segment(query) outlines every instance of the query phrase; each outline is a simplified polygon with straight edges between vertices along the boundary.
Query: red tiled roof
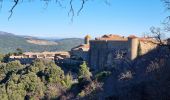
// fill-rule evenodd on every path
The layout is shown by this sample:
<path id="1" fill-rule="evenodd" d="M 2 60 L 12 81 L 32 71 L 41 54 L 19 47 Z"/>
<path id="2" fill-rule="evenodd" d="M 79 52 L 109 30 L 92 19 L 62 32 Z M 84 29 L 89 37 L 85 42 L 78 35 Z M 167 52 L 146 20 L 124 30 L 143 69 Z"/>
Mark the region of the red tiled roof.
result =
<path id="1" fill-rule="evenodd" d="M 78 50 L 83 49 L 81 50 L 86 50 L 90 48 L 89 44 L 84 44 L 77 46 L 71 49 L 74 50 Z"/>
<path id="2" fill-rule="evenodd" d="M 128 39 L 123 36 L 115 35 L 111 34 L 109 35 L 104 35 L 100 38 L 95 38 L 98 40 L 123 40 L 121 41 L 126 40 Z"/>
<path id="3" fill-rule="evenodd" d="M 138 37 L 134 35 L 130 35 L 130 36 L 127 37 L 129 38 L 138 38 Z"/>

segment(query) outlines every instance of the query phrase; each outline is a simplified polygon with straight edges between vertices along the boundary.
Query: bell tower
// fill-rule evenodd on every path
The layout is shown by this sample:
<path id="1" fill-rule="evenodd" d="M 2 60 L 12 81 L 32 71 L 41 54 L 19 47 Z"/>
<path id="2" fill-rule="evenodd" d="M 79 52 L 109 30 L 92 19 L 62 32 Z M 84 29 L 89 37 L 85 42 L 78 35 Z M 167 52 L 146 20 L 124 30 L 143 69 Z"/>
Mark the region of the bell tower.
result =
<path id="1" fill-rule="evenodd" d="M 85 44 L 89 44 L 89 42 L 91 38 L 89 35 L 86 35 L 84 41 Z"/>

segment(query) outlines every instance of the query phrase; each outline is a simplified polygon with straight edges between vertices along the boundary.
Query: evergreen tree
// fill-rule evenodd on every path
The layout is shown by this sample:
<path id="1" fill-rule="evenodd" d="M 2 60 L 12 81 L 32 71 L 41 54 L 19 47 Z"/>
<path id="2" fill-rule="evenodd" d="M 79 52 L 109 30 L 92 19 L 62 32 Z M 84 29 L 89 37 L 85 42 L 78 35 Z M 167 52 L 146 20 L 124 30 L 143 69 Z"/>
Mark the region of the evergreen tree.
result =
<path id="1" fill-rule="evenodd" d="M 84 61 L 82 65 L 80 65 L 79 74 L 78 73 L 80 79 L 81 78 L 85 78 L 90 79 L 91 75 L 91 72 L 90 72 L 88 67 L 85 61 Z"/>

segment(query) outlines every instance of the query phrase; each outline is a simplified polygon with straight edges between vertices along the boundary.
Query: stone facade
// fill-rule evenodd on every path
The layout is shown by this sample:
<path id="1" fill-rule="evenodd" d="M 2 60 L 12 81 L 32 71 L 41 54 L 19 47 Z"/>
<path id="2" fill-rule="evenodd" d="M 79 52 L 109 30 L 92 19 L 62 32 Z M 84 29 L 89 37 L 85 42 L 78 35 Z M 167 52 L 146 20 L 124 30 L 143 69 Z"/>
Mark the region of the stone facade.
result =
<path id="1" fill-rule="evenodd" d="M 167 39 L 167 44 L 170 45 L 170 38 Z"/>
<path id="2" fill-rule="evenodd" d="M 15 58 L 19 58 L 17 59 L 22 58 L 39 58 L 50 59 L 54 60 L 55 55 L 58 55 L 56 54 L 61 55 L 69 55 L 69 52 L 26 52 L 21 55 L 13 55 L 8 58 L 12 58 L 10 59 Z"/>
<path id="3" fill-rule="evenodd" d="M 84 40 L 84 44 L 82 44 L 71 49 L 70 54 L 72 59 L 73 58 L 78 60 L 87 61 L 88 63 L 89 57 L 89 50 L 90 46 L 89 48 L 90 45 L 89 45 L 91 37 L 88 35 L 86 36 L 85 36 Z"/>
<path id="4" fill-rule="evenodd" d="M 9 61 L 19 60 L 22 64 L 28 64 L 32 63 L 33 60 L 38 59 L 40 59 L 53 60 L 57 59 L 57 57 L 63 58 L 67 57 L 68 59 L 70 57 L 70 53 L 68 52 L 26 52 L 21 55 L 12 55 L 9 57 Z"/>
<path id="5" fill-rule="evenodd" d="M 71 58 L 78 59 L 76 60 L 88 61 L 89 55 L 88 56 L 89 51 L 88 53 L 89 49 L 89 45 L 87 44 L 82 44 L 84 45 L 80 45 L 72 49 L 71 50 L 70 52 Z"/>
<path id="6" fill-rule="evenodd" d="M 89 42 L 91 38 L 89 35 L 86 35 L 84 41 L 85 44 L 89 44 Z"/>
<path id="7" fill-rule="evenodd" d="M 123 37 L 116 35 L 105 35 L 101 38 L 96 38 L 95 40 L 91 40 L 90 42 L 89 57 L 88 63 L 92 70 L 100 70 L 111 67 L 112 67 L 117 59 L 118 62 L 118 58 L 120 60 L 125 58 L 126 59 L 130 60 L 128 61 L 133 61 L 139 54 L 140 51 L 141 55 L 145 54 L 156 47 L 157 45 L 153 42 L 156 42 L 152 39 L 148 38 L 139 38 L 135 36 Z"/>

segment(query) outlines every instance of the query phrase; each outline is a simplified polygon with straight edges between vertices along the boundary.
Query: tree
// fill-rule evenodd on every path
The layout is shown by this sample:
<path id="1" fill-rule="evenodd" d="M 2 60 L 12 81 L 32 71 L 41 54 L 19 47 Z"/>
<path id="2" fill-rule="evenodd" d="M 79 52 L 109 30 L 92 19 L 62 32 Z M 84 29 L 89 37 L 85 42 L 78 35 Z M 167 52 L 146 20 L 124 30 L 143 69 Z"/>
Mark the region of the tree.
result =
<path id="1" fill-rule="evenodd" d="M 152 27 L 150 28 L 151 34 L 154 36 L 151 36 L 157 40 L 157 42 L 156 44 L 163 46 L 166 46 L 164 41 L 163 38 L 165 36 L 165 32 L 166 33 L 170 31 L 170 15 L 168 16 L 167 16 L 163 22 L 163 23 L 164 28 L 163 29 L 158 27 L 156 28 L 157 27 Z M 164 4 L 165 9 L 168 11 L 170 11 L 170 0 L 161 0 Z"/>
<path id="2" fill-rule="evenodd" d="M 165 9 L 168 11 L 170 10 L 170 0 L 162 0 L 164 4 Z M 165 21 L 169 23 L 170 19 L 170 16 L 167 16 Z"/>
<path id="3" fill-rule="evenodd" d="M 0 86 L 0 98 L 3 100 L 8 100 L 8 96 L 6 92 L 5 85 L 3 84 L 1 85 Z"/>
<path id="4" fill-rule="evenodd" d="M 13 56 L 13 53 L 9 53 L 5 55 L 3 59 L 3 62 L 7 63 L 9 60 L 9 58 L 12 54 Z"/>
<path id="5" fill-rule="evenodd" d="M 17 83 L 19 79 L 20 76 L 15 74 L 13 74 L 10 79 L 6 85 L 7 85 L 6 90 L 8 95 L 8 99 L 16 100 L 20 100 L 24 99 L 24 98 L 26 94 L 26 90 L 23 88 L 25 88 L 23 84 L 24 83 Z"/>
<path id="6" fill-rule="evenodd" d="M 3 54 L 0 54 L 0 62 L 3 62 L 4 56 Z"/>
<path id="7" fill-rule="evenodd" d="M 161 28 L 152 27 L 150 28 L 151 34 L 154 36 L 152 36 L 155 40 L 156 38 L 157 43 L 155 44 L 161 45 L 165 45 L 164 38 L 165 34 Z"/>
<path id="8" fill-rule="evenodd" d="M 63 82 L 65 87 L 69 89 L 70 87 L 71 89 L 72 83 L 72 77 L 71 73 L 68 73 L 65 77 Z"/>
<path id="9" fill-rule="evenodd" d="M 85 61 L 84 61 L 82 65 L 80 65 L 79 74 L 78 73 L 80 79 L 81 78 L 85 78 L 90 79 L 91 75 L 91 72 L 90 72 L 88 67 Z"/>
<path id="10" fill-rule="evenodd" d="M 24 67 L 23 66 L 20 62 L 21 61 L 13 61 L 8 63 L 7 63 L 5 68 L 6 72 L 12 71 L 16 72 L 20 69 Z"/>
<path id="11" fill-rule="evenodd" d="M 163 22 L 164 28 L 165 31 L 169 32 L 170 30 L 170 15 L 168 16 L 167 16 Z M 166 10 L 166 11 L 170 11 L 170 0 L 162 0 L 164 4 L 164 6 Z"/>
<path id="12" fill-rule="evenodd" d="M 23 54 L 23 50 L 21 48 L 17 48 L 16 51 L 17 51 L 17 55 L 22 55 Z"/>

